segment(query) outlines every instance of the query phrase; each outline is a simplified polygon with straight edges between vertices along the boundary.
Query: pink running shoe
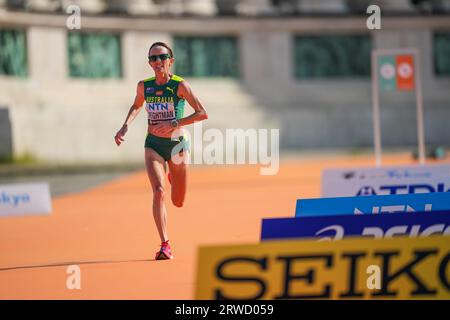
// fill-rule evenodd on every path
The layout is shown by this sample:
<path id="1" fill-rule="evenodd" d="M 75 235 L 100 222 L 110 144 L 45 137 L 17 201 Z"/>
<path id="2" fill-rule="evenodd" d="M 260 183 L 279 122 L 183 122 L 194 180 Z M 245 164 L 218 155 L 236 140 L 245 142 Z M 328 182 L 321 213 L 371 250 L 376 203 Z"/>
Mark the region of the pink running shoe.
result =
<path id="1" fill-rule="evenodd" d="M 172 254 L 170 245 L 169 244 L 169 240 L 166 241 L 161 243 L 161 247 L 159 251 L 156 253 L 155 260 L 164 260 L 173 259 L 174 257 Z"/>

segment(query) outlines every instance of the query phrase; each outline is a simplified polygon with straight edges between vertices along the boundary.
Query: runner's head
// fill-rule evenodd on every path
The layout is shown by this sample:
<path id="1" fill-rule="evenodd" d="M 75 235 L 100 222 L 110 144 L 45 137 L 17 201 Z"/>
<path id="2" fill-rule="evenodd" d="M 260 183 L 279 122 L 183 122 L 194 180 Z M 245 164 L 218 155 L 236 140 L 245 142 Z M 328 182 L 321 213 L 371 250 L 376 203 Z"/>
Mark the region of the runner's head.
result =
<path id="1" fill-rule="evenodd" d="M 152 68 L 156 74 L 161 73 L 165 73 L 169 74 L 170 69 L 175 59 L 173 57 L 173 51 L 170 46 L 163 42 L 155 42 L 150 46 L 148 54 L 149 64 Z"/>

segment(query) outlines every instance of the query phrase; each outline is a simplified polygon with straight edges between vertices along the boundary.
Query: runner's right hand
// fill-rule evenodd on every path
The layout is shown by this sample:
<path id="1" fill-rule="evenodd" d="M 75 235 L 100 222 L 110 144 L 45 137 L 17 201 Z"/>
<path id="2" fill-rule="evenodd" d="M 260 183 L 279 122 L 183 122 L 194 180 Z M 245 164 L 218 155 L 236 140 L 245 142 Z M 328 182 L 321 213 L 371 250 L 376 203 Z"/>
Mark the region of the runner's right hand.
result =
<path id="1" fill-rule="evenodd" d="M 123 138 L 127 132 L 128 128 L 127 125 L 124 124 L 118 132 L 116 133 L 115 138 L 114 138 L 117 145 L 117 146 L 121 146 L 120 145 L 124 140 Z"/>

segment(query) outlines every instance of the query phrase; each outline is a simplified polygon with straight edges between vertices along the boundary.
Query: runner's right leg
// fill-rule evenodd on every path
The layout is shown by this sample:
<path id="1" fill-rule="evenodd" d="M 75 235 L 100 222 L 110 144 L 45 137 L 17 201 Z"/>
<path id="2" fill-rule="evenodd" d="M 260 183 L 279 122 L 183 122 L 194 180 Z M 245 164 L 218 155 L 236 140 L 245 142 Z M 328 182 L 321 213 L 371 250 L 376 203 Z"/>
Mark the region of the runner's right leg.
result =
<path id="1" fill-rule="evenodd" d="M 167 213 L 166 208 L 164 203 L 165 191 L 165 162 L 163 158 L 157 153 L 153 149 L 145 148 L 145 160 L 147 171 L 148 176 L 152 187 L 153 193 L 153 215 L 158 232 L 162 242 L 168 241 L 167 226 Z"/>

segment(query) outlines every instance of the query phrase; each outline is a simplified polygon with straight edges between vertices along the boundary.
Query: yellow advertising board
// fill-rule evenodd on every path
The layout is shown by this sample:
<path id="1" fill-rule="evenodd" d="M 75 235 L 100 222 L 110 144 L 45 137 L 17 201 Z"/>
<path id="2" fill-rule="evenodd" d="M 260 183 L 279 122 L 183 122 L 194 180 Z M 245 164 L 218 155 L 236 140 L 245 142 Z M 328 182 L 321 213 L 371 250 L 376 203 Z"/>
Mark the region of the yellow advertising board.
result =
<path id="1" fill-rule="evenodd" d="M 206 246 L 199 249 L 197 273 L 196 299 L 372 299 L 450 299 L 450 236 L 432 236 L 425 238 L 410 238 L 376 239 L 352 238 L 334 242 L 301 241 L 297 240 L 267 241 L 259 244 L 216 246 Z"/>

